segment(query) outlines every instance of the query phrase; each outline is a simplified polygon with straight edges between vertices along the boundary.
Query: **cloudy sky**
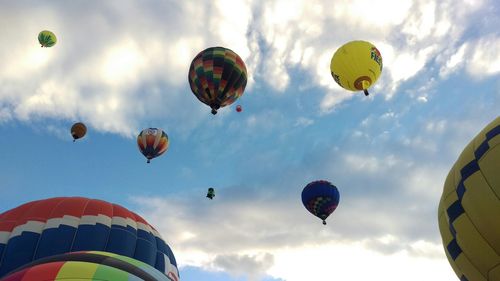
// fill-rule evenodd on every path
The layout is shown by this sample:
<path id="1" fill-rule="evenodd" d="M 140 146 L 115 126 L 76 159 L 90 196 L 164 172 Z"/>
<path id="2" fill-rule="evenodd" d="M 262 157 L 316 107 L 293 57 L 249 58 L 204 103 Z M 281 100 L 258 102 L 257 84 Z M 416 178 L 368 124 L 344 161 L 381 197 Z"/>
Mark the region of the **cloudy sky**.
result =
<path id="1" fill-rule="evenodd" d="M 342 280 L 347 281 L 458 280 L 446 260 L 437 224 L 437 207 L 446 175 L 466 143 L 500 113 L 500 3 L 496 0 L 216 0 L 168 1 L 94 0 L 55 1 L 0 0 L 0 176 L 0 213 L 28 201 L 55 196 L 84 196 L 118 203 L 143 215 L 171 245 L 180 267 L 181 281 L 267 281 Z M 216 116 L 191 93 L 187 80 L 189 64 L 198 51 L 214 46 L 224 46 L 238 53 L 246 63 L 250 80 L 244 94 L 236 103 L 220 110 Z M 334 50 L 350 40 L 367 40 L 378 46 L 384 61 L 383 73 L 368 97 L 343 90 L 333 80 L 328 69 Z M 300 192 L 308 182 L 319 179 L 330 180 L 341 193 L 340 205 L 324 226 L 301 205 Z M 148 164 L 137 148 L 135 138 L 141 129 L 152 127 L 164 128 L 172 142 L 167 153 Z M 40 48 L 36 36 L 44 28 L 55 32 L 59 42 L 52 48 Z M 68 130 L 75 121 L 85 122 L 90 130 L 85 138 L 73 144 Z M 207 187 L 216 187 L 216 197 L 212 201 L 205 199 Z M 243 105 L 243 112 L 235 113 L 235 104 Z"/>

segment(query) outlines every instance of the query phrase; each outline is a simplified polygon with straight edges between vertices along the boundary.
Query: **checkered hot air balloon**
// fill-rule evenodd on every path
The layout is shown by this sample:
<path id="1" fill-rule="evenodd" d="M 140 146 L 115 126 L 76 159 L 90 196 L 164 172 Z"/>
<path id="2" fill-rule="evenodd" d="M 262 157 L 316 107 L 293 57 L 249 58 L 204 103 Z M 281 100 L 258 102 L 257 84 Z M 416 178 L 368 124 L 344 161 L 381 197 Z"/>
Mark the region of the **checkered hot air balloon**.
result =
<path id="1" fill-rule="evenodd" d="M 162 129 L 154 128 L 150 128 L 142 130 L 137 139 L 137 143 L 140 151 L 147 159 L 147 163 L 150 163 L 150 160 L 157 157 L 161 155 L 168 149 L 169 145 L 169 140 L 168 136 Z"/>
<path id="2" fill-rule="evenodd" d="M 321 180 L 319 181 L 314 181 L 305 186 L 302 192 L 302 200 L 303 204 L 308 211 L 314 215 L 322 220 L 324 225 L 326 225 L 326 220 L 329 215 L 337 208 L 339 202 L 340 196 L 338 189 L 334 185 L 327 181 Z"/>
<path id="3" fill-rule="evenodd" d="M 204 50 L 197 55 L 193 60 L 190 66 L 188 77 L 190 87 L 194 95 L 203 103 L 211 107 L 212 114 L 216 114 L 218 109 L 231 104 L 239 98 L 243 94 L 247 81 L 247 72 L 246 67 L 243 61 L 236 53 L 229 49 L 222 47 L 212 47 Z"/>
<path id="4" fill-rule="evenodd" d="M 56 255 L 39 259 L 15 270 L 1 280 L 4 281 L 38 281 L 42 280 L 47 281 L 66 280 L 119 281 L 140 280 L 149 281 L 178 281 L 177 276 L 167 276 L 162 273 L 150 265 L 140 261 L 124 256 L 106 252 L 94 251 L 83 251 Z"/>
<path id="5" fill-rule="evenodd" d="M 140 216 L 118 205 L 99 200 L 77 197 L 59 197 L 30 202 L 0 214 L 0 278 L 20 267 L 40 259 L 71 252 L 94 250 L 118 254 L 132 258 L 152 266 L 167 276 L 172 275 L 179 277 L 176 261 L 172 251 L 154 228 Z"/>

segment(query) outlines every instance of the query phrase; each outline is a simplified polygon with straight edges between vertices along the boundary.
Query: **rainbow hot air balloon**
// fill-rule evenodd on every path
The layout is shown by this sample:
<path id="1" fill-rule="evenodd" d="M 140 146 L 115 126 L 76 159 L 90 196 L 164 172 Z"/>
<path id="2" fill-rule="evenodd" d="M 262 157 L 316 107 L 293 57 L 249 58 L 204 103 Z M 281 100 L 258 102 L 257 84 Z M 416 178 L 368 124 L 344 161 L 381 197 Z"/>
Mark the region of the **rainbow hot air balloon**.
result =
<path id="1" fill-rule="evenodd" d="M 212 114 L 216 114 L 218 109 L 231 104 L 239 98 L 243 93 L 247 83 L 247 72 L 246 67 L 243 61 L 236 53 L 229 49 L 222 47 L 211 47 L 200 52 L 193 60 L 190 66 L 188 77 L 190 87 L 194 95 L 203 103 L 211 107 Z"/>
<path id="2" fill-rule="evenodd" d="M 150 160 L 157 157 L 161 155 L 168 149 L 169 145 L 169 140 L 168 136 L 162 129 L 154 128 L 149 128 L 142 131 L 137 138 L 137 142 L 139 149 L 143 155 L 147 158 L 147 163 L 150 163 Z"/>
<path id="3" fill-rule="evenodd" d="M 178 277 L 178 273 L 176 261 L 172 251 L 154 228 L 140 216 L 118 205 L 99 200 L 77 197 L 57 197 L 27 203 L 0 214 L 0 278 L 12 271 L 36 260 L 65 253 L 92 250 L 109 252 L 129 257 L 147 263 L 166 275 L 174 275 Z"/>
<path id="4" fill-rule="evenodd" d="M 42 31 L 38 34 L 38 40 L 41 45 L 41 47 L 51 47 L 55 45 L 57 41 L 57 39 L 54 33 L 50 31 L 46 30 Z"/>
<path id="5" fill-rule="evenodd" d="M 73 124 L 71 128 L 71 134 L 73 138 L 73 142 L 77 141 L 76 140 L 81 138 L 84 137 L 87 131 L 86 125 L 80 122 L 76 122 L 78 123 Z"/>
<path id="6" fill-rule="evenodd" d="M 477 135 L 470 142 L 464 149 L 451 169 L 446 179 L 438 210 L 439 227 L 445 252 L 450 264 L 460 280 L 477 281 L 493 281 L 500 280 L 500 222 L 499 218 L 500 208 L 500 116 L 489 124 Z"/>
<path id="7" fill-rule="evenodd" d="M 177 276 L 171 275 L 170 277 L 165 275 L 151 266 L 143 262 L 124 256 L 106 252 L 94 251 L 82 251 L 56 255 L 39 259 L 15 270 L 1 280 L 4 281 L 38 281 L 42 280 L 46 281 L 65 280 L 120 281 L 136 280 L 159 281 L 178 281 Z"/>
<path id="8" fill-rule="evenodd" d="M 383 66 L 382 57 L 378 49 L 371 43 L 364 41 L 352 41 L 345 44 L 336 50 L 331 60 L 330 68 L 332 77 L 342 88 L 352 91 L 364 91 L 365 95 L 369 95 L 368 90 L 378 79 L 382 71 Z"/>
<path id="9" fill-rule="evenodd" d="M 318 181 L 314 181 L 305 186 L 302 192 L 302 200 L 303 204 L 308 211 L 318 218 L 322 219 L 324 225 L 326 225 L 326 220 L 329 215 L 337 208 L 339 202 L 340 196 L 338 189 L 334 185 L 327 181 L 320 180 Z"/>

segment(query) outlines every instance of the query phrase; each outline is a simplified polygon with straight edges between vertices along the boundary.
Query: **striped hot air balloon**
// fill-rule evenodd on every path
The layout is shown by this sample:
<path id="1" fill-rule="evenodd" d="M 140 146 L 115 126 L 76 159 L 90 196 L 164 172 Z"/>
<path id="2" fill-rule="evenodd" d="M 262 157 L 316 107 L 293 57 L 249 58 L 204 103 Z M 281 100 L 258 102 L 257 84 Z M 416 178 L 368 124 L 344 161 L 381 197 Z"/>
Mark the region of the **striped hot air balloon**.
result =
<path id="1" fill-rule="evenodd" d="M 204 50 L 197 55 L 193 60 L 190 66 L 188 77 L 190 87 L 194 95 L 203 103 L 211 107 L 212 114 L 216 114 L 218 109 L 231 104 L 239 98 L 243 93 L 247 83 L 247 72 L 246 67 L 243 61 L 236 53 L 229 49 L 222 47 L 212 47 Z"/>
<path id="2" fill-rule="evenodd" d="M 77 197 L 59 197 L 30 202 L 0 214 L 0 278 L 12 271 L 35 260 L 55 255 L 72 252 L 92 250 L 109 252 L 130 257 L 151 265 L 166 275 L 172 274 L 178 277 L 178 272 L 175 258 L 170 248 L 161 237 L 157 231 L 140 216 L 118 205 L 99 200 Z"/>
<path id="3" fill-rule="evenodd" d="M 168 136 L 162 129 L 154 128 L 149 128 L 142 131 L 137 138 L 137 142 L 139 149 L 143 155 L 147 158 L 147 163 L 150 163 L 150 160 L 157 157 L 161 155 L 168 149 L 169 145 L 169 140 Z"/>
<path id="4" fill-rule="evenodd" d="M 167 276 L 146 263 L 124 256 L 106 252 L 94 251 L 83 251 L 56 255 L 39 259 L 28 264 L 14 271 L 1 280 L 4 281 L 35 281 L 76 280 L 109 281 L 127 281 L 131 280 L 158 281 L 178 281 L 177 276 Z"/>

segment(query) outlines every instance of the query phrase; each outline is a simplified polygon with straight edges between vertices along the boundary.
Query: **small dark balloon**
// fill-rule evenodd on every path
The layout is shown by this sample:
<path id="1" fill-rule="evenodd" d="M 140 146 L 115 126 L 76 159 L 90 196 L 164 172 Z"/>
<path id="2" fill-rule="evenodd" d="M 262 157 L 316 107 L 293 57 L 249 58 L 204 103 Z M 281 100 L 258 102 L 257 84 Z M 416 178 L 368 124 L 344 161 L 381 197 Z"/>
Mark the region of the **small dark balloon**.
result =
<path id="1" fill-rule="evenodd" d="M 76 140 L 81 138 L 84 137 L 87 131 L 85 124 L 84 124 L 80 122 L 73 124 L 73 126 L 71 128 L 71 134 L 73 138 L 73 141 L 77 141 Z"/>

